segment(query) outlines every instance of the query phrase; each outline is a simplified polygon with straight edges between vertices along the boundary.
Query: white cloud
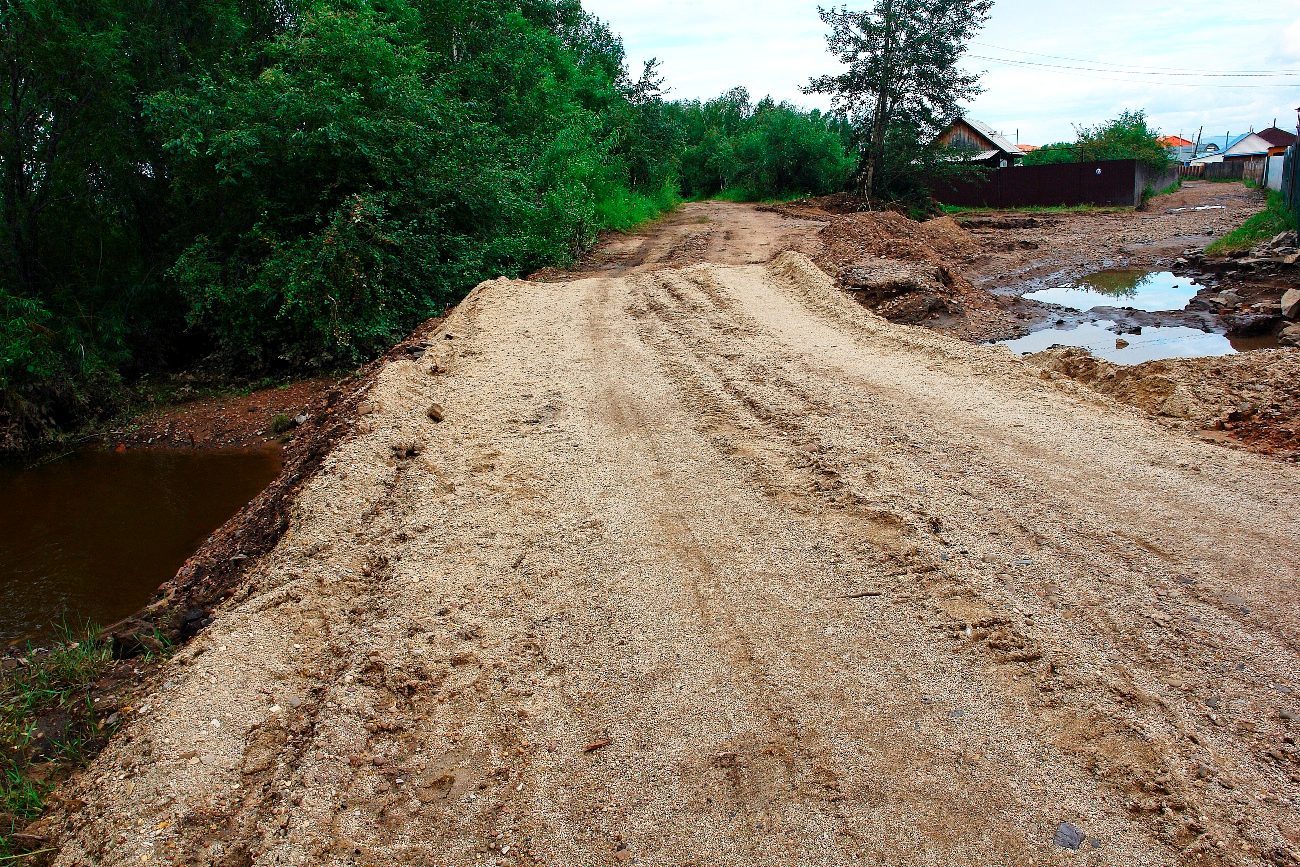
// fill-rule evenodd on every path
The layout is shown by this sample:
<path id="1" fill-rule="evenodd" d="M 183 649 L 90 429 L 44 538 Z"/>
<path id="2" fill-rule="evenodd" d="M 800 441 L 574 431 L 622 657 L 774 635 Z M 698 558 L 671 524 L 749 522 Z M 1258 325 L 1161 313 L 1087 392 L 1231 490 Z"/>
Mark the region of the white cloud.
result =
<path id="1" fill-rule="evenodd" d="M 1215 0 L 1094 0 L 1084 3 L 1049 0 L 997 0 L 990 23 L 970 53 L 1047 64 L 1136 68 L 1167 72 L 1216 72 L 1228 70 L 1300 69 L 1300 0 L 1276 0 L 1245 5 Z M 607 21 L 623 37 L 634 69 L 647 57 L 659 56 L 674 97 L 708 99 L 735 85 L 744 85 L 757 97 L 767 94 L 807 105 L 825 105 L 820 98 L 802 95 L 799 89 L 809 78 L 838 68 L 826 50 L 815 2 L 780 0 L 585 0 L 586 8 Z M 1038 144 L 1073 137 L 1072 124 L 1095 124 L 1126 108 L 1145 108 L 1154 123 L 1168 132 L 1194 137 L 1201 124 L 1207 136 L 1267 127 L 1276 117 L 1280 126 L 1293 127 L 1300 98 L 1300 71 L 1289 79 L 1212 78 L 1193 75 L 1141 76 L 1022 66 L 970 59 L 971 68 L 986 69 L 985 92 L 971 107 L 971 114 L 1012 135 L 1019 128 L 1022 141 Z"/>

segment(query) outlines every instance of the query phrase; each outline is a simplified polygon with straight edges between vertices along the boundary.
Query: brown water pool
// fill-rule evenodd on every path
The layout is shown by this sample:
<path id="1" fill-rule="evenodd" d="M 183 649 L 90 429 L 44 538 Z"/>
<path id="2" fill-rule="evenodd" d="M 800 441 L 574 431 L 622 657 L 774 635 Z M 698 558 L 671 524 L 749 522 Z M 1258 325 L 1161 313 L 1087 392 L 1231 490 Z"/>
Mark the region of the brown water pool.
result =
<path id="1" fill-rule="evenodd" d="M 282 464 L 278 447 L 253 450 L 133 450 L 122 453 L 91 449 L 36 467 L 0 466 L 0 643 L 29 635 L 38 639 L 62 619 L 107 624 L 136 612 L 206 538 L 277 476 Z"/>

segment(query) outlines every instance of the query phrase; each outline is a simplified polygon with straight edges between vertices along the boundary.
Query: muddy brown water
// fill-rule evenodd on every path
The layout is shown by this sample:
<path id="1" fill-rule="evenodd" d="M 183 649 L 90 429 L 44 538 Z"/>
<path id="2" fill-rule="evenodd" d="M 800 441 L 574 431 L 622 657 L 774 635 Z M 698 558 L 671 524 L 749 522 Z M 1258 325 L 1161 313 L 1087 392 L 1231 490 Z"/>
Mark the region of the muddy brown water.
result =
<path id="1" fill-rule="evenodd" d="M 282 459 L 278 448 L 263 449 L 84 451 L 36 467 L 0 466 L 0 642 L 45 635 L 61 620 L 107 624 L 132 614 L 146 603 L 159 585 L 171 577 L 203 540 L 278 476 Z"/>

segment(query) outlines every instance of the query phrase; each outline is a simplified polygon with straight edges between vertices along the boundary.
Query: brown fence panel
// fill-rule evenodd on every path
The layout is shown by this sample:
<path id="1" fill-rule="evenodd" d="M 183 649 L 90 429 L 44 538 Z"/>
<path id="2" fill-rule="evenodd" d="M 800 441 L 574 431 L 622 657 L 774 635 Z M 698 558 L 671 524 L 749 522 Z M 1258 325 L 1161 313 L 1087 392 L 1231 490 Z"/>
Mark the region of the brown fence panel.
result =
<path id="1" fill-rule="evenodd" d="M 1200 177 L 1207 180 L 1235 180 L 1244 179 L 1248 161 L 1240 160 L 1226 160 L 1218 163 L 1208 163 L 1203 165 Z"/>
<path id="2" fill-rule="evenodd" d="M 1138 204 L 1141 192 L 1138 164 L 1135 160 L 1110 161 L 1034 166 L 1018 166 L 993 170 L 980 182 L 958 184 L 935 191 L 936 199 L 946 204 L 977 207 L 1008 208 L 1032 206 L 1086 205 L 1133 206 Z"/>

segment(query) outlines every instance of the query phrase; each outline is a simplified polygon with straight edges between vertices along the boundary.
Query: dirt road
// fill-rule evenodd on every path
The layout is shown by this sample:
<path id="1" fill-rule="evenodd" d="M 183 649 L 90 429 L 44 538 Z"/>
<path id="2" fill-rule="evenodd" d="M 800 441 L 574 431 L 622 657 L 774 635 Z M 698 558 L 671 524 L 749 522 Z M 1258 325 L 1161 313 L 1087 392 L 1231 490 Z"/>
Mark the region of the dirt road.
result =
<path id="1" fill-rule="evenodd" d="M 1300 546 L 1300 469 L 1180 436 L 1067 380 L 1046 378 L 1006 352 L 883 321 L 846 298 L 804 257 L 788 252 L 769 264 L 634 270 L 549 283 L 500 280 L 482 285 L 450 316 L 426 353 L 382 368 L 355 427 L 297 499 L 286 534 L 206 630 L 178 654 L 170 675 L 67 796 L 48 828 L 60 864 L 381 865 L 1296 864 L 1300 759 L 1294 740 L 1300 678 L 1296 567 Z"/>

